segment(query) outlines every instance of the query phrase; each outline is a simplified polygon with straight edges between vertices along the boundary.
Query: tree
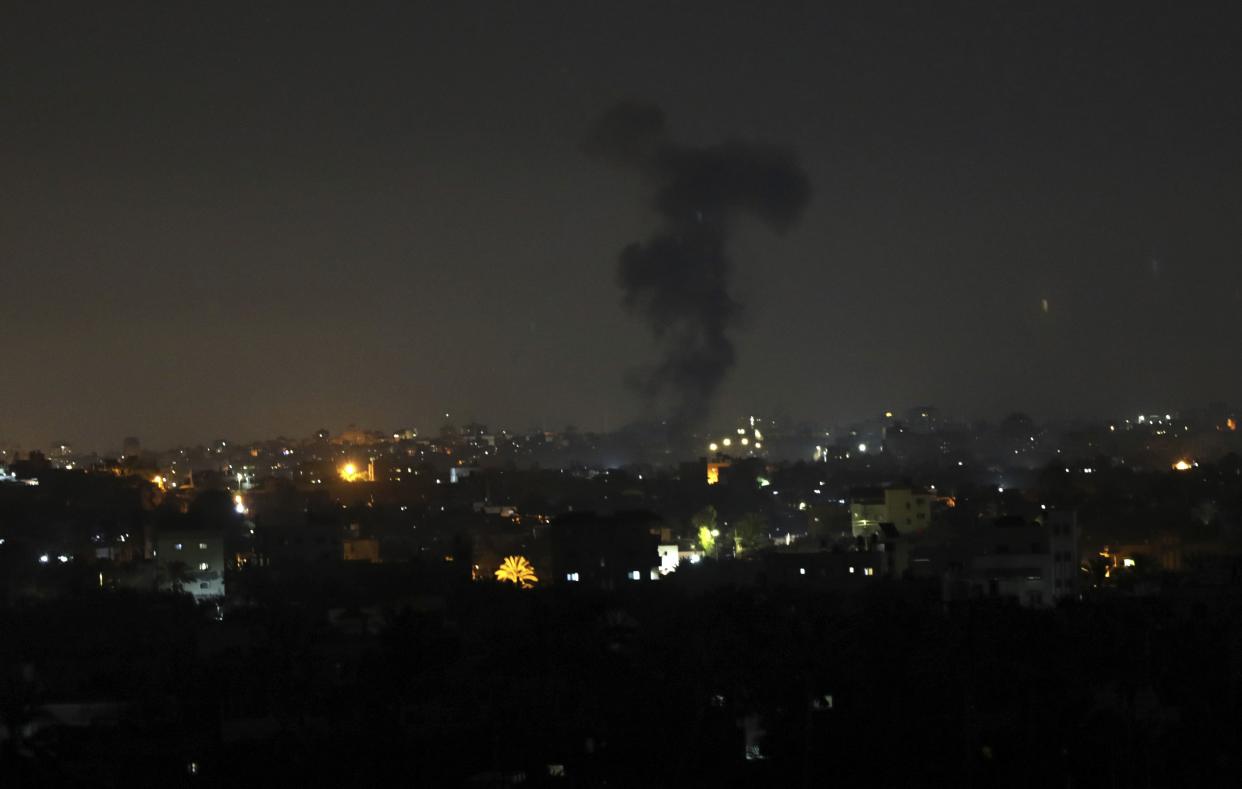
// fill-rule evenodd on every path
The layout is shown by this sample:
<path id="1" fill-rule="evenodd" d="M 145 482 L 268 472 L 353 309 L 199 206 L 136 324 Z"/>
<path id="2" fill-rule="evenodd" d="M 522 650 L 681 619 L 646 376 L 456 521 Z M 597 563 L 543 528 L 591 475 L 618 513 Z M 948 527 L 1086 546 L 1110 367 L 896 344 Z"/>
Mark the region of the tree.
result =
<path id="1" fill-rule="evenodd" d="M 186 563 L 179 561 L 173 561 L 164 566 L 160 574 L 162 582 L 170 585 L 173 592 L 179 594 L 184 591 L 186 585 L 193 580 Z"/>
<path id="2" fill-rule="evenodd" d="M 717 523 L 718 515 L 714 506 L 708 505 L 691 516 L 690 520 L 691 532 L 692 537 L 696 535 L 700 537 L 704 532 L 704 528 L 709 533 L 718 529 Z"/>
<path id="3" fill-rule="evenodd" d="M 707 555 L 714 555 L 716 547 L 716 540 L 714 530 L 709 528 L 705 525 L 699 527 L 697 538 L 700 547 Z"/>
<path id="4" fill-rule="evenodd" d="M 736 555 L 759 548 L 768 541 L 768 523 L 766 517 L 759 513 L 752 512 L 744 515 L 735 523 L 733 534 Z"/>
<path id="5" fill-rule="evenodd" d="M 498 581 L 515 583 L 524 589 L 530 589 L 539 580 L 533 567 L 524 556 L 507 556 L 500 566 L 494 573 Z"/>

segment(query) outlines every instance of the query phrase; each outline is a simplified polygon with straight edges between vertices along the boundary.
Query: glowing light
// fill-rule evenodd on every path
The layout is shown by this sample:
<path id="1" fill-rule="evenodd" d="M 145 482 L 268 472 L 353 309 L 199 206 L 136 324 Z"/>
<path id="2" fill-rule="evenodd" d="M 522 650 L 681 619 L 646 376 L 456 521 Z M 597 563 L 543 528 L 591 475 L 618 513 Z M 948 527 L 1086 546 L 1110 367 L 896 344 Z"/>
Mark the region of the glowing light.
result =
<path id="1" fill-rule="evenodd" d="M 729 438 L 724 438 L 722 441 L 723 446 L 726 447 L 730 447 L 732 444 L 732 440 Z"/>
<path id="2" fill-rule="evenodd" d="M 347 462 L 339 469 L 339 473 L 342 479 L 348 482 L 355 482 L 366 478 L 366 472 L 359 469 L 355 463 Z"/>
<path id="3" fill-rule="evenodd" d="M 157 474 L 152 479 L 152 483 L 157 486 L 161 490 L 165 490 L 165 477 Z"/>
<path id="4" fill-rule="evenodd" d="M 740 442 L 742 446 L 748 446 L 750 442 L 748 438 L 744 437 L 742 438 L 741 438 Z"/>
<path id="5" fill-rule="evenodd" d="M 1234 417 L 1228 417 L 1226 420 L 1225 425 L 1228 431 L 1233 432 L 1237 430 L 1237 423 Z"/>
<path id="6" fill-rule="evenodd" d="M 718 484 L 719 478 L 720 464 L 714 463 L 708 463 L 706 471 L 706 481 L 708 485 L 713 485 Z"/>
<path id="7" fill-rule="evenodd" d="M 864 443 L 860 443 L 858 446 L 858 451 L 861 453 L 866 453 L 867 451 L 867 445 Z"/>
<path id="8" fill-rule="evenodd" d="M 515 583 L 524 589 L 530 589 L 539 580 L 533 567 L 524 556 L 507 556 L 494 574 L 498 581 Z"/>
<path id="9" fill-rule="evenodd" d="M 1193 468 L 1193 463 L 1186 459 L 1179 459 L 1172 465 L 1172 469 L 1178 471 L 1187 471 Z"/>
<path id="10" fill-rule="evenodd" d="M 1136 561 L 1132 558 L 1124 558 L 1122 562 L 1123 566 L 1127 568 L 1131 568 L 1136 566 Z"/>
<path id="11" fill-rule="evenodd" d="M 714 452 L 718 451 L 719 445 L 715 442 L 711 442 L 708 447 L 710 452 Z"/>
<path id="12" fill-rule="evenodd" d="M 885 411 L 884 413 L 884 417 L 887 418 L 892 418 L 893 416 L 893 412 L 891 411 Z"/>
<path id="13" fill-rule="evenodd" d="M 234 511 L 238 514 L 245 514 L 247 510 L 241 495 L 239 493 L 233 497 Z"/>

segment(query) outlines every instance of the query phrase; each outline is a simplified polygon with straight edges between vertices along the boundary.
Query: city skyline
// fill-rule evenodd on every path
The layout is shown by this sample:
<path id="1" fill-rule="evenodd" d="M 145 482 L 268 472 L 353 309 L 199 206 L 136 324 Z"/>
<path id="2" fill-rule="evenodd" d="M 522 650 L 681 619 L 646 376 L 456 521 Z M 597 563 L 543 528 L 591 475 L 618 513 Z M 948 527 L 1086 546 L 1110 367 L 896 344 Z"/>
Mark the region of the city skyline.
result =
<path id="1" fill-rule="evenodd" d="M 329 5 L 224 6 L 208 19 L 184 8 L 80 5 L 74 15 L 28 3 L 15 11 L 3 35 L 3 166 L 11 186 L 0 199 L 0 304 L 8 320 L 1 355 L 0 436 L 29 447 L 60 439 L 100 448 L 130 433 L 164 446 L 232 435 L 304 434 L 323 425 L 417 423 L 446 409 L 511 425 L 570 423 L 603 430 L 652 416 L 626 386 L 627 375 L 659 358 L 642 320 L 625 312 L 615 274 L 619 249 L 649 236 L 654 223 L 644 180 L 592 159 L 582 148 L 593 123 L 620 100 L 651 102 L 666 111 L 672 138 L 697 147 L 732 140 L 785 145 L 799 156 L 814 193 L 796 230 L 780 237 L 743 222 L 731 253 L 742 322 L 732 333 L 738 360 L 712 405 L 716 416 L 757 410 L 847 420 L 895 403 L 930 402 L 960 413 L 995 415 L 1017 408 L 1048 418 L 1125 412 L 1219 399 L 1242 383 L 1231 356 L 1242 293 L 1233 281 L 1239 184 L 1236 21 L 1226 5 L 1179 9 L 1130 4 L 1124 17 L 1048 3 L 1022 13 L 973 7 L 758 8 L 742 3 L 580 6 L 551 2 L 534 7 L 389 5 L 366 17 Z"/>

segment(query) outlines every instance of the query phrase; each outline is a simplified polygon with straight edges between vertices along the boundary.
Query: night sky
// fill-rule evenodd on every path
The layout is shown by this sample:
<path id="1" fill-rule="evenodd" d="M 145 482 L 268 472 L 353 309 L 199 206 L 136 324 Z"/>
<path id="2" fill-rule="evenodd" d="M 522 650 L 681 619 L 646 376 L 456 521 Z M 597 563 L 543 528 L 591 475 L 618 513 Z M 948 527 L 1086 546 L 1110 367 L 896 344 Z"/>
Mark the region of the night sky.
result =
<path id="1" fill-rule="evenodd" d="M 616 262 L 625 245 L 651 237 L 658 223 L 644 176 L 587 156 L 583 140 L 602 114 L 624 99 L 660 106 L 678 143 L 704 146 L 734 140 L 789 146 L 811 182 L 811 197 L 796 226 L 783 235 L 743 218 L 729 250 L 743 325 L 734 333 L 738 359 L 716 398 L 717 417 L 779 412 L 829 423 L 922 402 L 972 416 L 1024 409 L 1041 418 L 1176 408 L 1236 396 L 1240 381 L 1242 212 L 1242 26 L 1230 4 L 956 3 L 585 2 L 405 3 L 9 2 L 0 22 L 0 442 L 39 447 L 58 439 L 105 451 L 132 433 L 149 445 L 306 434 L 319 427 L 437 428 L 444 412 L 510 427 L 614 428 L 645 414 L 626 377 L 658 353 L 646 324 L 623 307 Z"/>

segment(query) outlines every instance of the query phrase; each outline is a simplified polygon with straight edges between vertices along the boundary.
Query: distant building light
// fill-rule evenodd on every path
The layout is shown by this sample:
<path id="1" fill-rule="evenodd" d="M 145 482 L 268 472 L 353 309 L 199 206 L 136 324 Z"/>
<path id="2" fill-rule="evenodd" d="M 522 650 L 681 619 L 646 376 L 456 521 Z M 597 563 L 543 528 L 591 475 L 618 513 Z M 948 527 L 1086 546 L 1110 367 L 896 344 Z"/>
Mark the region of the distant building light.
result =
<path id="1" fill-rule="evenodd" d="M 866 443 L 858 443 L 858 451 L 861 453 L 867 453 L 867 447 Z"/>
<path id="2" fill-rule="evenodd" d="M 578 572 L 572 572 L 566 574 L 566 580 L 570 582 L 577 582 L 581 579 Z"/>
<path id="3" fill-rule="evenodd" d="M 1172 469 L 1178 471 L 1187 471 L 1194 467 L 1194 465 L 1192 461 L 1183 458 L 1178 460 L 1172 465 Z"/>
<path id="4" fill-rule="evenodd" d="M 49 561 L 49 554 L 43 554 L 38 557 L 38 562 L 42 564 L 47 564 Z"/>
<path id="5" fill-rule="evenodd" d="M 855 572 L 855 567 L 851 566 L 849 568 L 848 567 L 849 573 L 854 574 Z"/>
<path id="6" fill-rule="evenodd" d="M 641 579 L 641 572 L 637 570 L 633 570 L 627 573 L 628 580 L 637 581 Z"/>
<path id="7" fill-rule="evenodd" d="M 200 562 L 198 565 L 198 569 L 201 571 L 207 571 L 210 565 L 206 562 Z"/>
<path id="8" fill-rule="evenodd" d="M 799 574 L 805 576 L 806 574 L 806 569 L 804 568 L 799 568 Z"/>
<path id="9" fill-rule="evenodd" d="M 1136 561 L 1132 558 L 1123 558 L 1123 567 L 1131 568 L 1136 566 Z"/>
<path id="10" fill-rule="evenodd" d="M 866 576 L 874 576 L 874 567 L 867 567 L 863 569 Z"/>

